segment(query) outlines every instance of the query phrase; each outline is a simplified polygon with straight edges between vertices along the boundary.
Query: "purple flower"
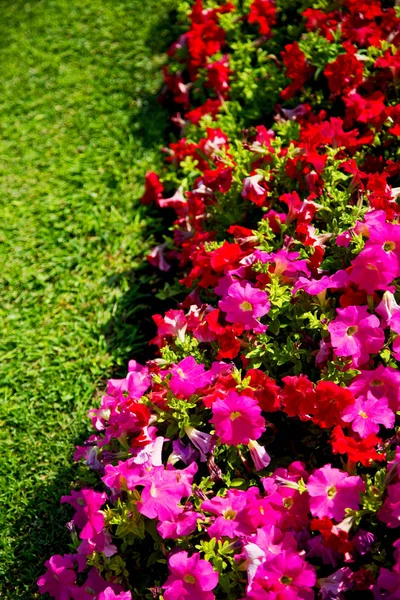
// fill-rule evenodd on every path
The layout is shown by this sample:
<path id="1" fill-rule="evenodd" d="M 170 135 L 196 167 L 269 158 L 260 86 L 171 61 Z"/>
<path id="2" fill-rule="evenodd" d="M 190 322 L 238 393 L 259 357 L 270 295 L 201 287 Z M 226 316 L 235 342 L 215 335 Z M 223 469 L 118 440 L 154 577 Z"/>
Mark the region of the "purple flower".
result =
<path id="1" fill-rule="evenodd" d="M 359 507 L 359 496 L 361 491 L 364 491 L 365 485 L 359 476 L 350 476 L 336 468 L 332 468 L 329 463 L 320 469 L 318 469 L 310 477 L 307 484 L 307 490 L 310 496 L 310 510 L 312 515 L 321 518 L 325 517 L 332 518 L 339 522 L 345 517 L 345 509 L 357 510 Z"/>
<path id="2" fill-rule="evenodd" d="M 200 461 L 205 462 L 212 451 L 215 445 L 215 440 L 214 436 L 198 430 L 190 426 L 189 426 L 184 429 L 187 436 L 188 436 L 192 443 L 197 449 L 200 453 Z"/>
<path id="3" fill-rule="evenodd" d="M 172 446 L 173 450 L 168 459 L 168 463 L 173 465 L 180 460 L 187 465 L 195 461 L 198 457 L 198 452 L 190 444 L 186 445 L 179 439 L 172 441 Z"/>
<path id="4" fill-rule="evenodd" d="M 374 315 L 370 315 L 366 306 L 350 306 L 343 309 L 337 309 L 338 317 L 329 323 L 328 328 L 331 335 L 331 342 L 337 356 L 344 357 L 352 357 L 354 366 L 357 367 L 365 363 L 369 360 L 369 355 L 380 351 L 384 344 L 384 333 L 380 326 L 379 319 Z"/>
<path id="5" fill-rule="evenodd" d="M 199 365 L 193 357 L 189 356 L 181 361 L 171 369 L 164 372 L 167 373 L 173 373 L 170 382 L 170 388 L 174 394 L 186 397 L 190 396 L 200 389 L 211 383 L 211 374 L 205 371 L 205 368 L 203 364 Z"/>
<path id="6" fill-rule="evenodd" d="M 355 534 L 352 539 L 353 543 L 354 543 L 358 553 L 362 556 L 370 552 L 372 544 L 376 541 L 375 535 L 371 532 L 367 531 L 363 529 L 359 529 Z"/>
<path id="7" fill-rule="evenodd" d="M 376 585 L 374 588 L 374 596 L 375 600 L 384 598 L 386 600 L 400 600 L 400 573 L 395 571 L 391 571 L 387 569 L 382 567 L 379 574 Z"/>
<path id="8" fill-rule="evenodd" d="M 249 282 L 238 282 L 232 284 L 228 289 L 225 296 L 218 304 L 219 308 L 226 313 L 226 320 L 230 323 L 239 323 L 243 325 L 246 330 L 253 330 L 257 333 L 262 333 L 266 331 L 266 326 L 262 325 L 257 319 L 267 313 L 271 307 L 266 293 L 253 287 Z"/>
<path id="9" fill-rule="evenodd" d="M 183 551 L 172 555 L 169 560 L 170 575 L 165 583 L 162 587 L 166 590 L 163 595 L 164 600 L 214 600 L 215 597 L 211 590 L 215 588 L 218 582 L 218 575 L 209 562 L 200 558 L 200 554 L 196 553 L 189 557 L 187 551 Z"/>
<path id="10" fill-rule="evenodd" d="M 351 424 L 353 431 L 357 432 L 362 439 L 366 438 L 370 434 L 374 434 L 378 433 L 381 424 L 388 428 L 394 427 L 395 415 L 392 410 L 388 407 L 388 402 L 386 398 L 377 398 L 368 390 L 367 397 L 361 396 L 356 398 L 354 404 L 348 405 L 341 414 L 342 420 Z"/>
<path id="11" fill-rule="evenodd" d="M 341 600 L 344 598 L 343 593 L 347 591 L 353 587 L 353 573 L 350 568 L 344 567 L 332 573 L 330 576 L 319 580 L 321 587 L 321 596 L 323 600 Z"/>

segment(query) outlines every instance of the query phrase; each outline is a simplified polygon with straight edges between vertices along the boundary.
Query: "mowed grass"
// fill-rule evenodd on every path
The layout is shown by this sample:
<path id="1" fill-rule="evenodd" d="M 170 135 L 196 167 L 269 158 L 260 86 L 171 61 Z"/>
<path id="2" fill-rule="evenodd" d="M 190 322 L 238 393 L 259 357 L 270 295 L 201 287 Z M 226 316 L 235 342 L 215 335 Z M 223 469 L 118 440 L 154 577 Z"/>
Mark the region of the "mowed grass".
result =
<path id="1" fill-rule="evenodd" d="M 84 440 L 91 428 L 86 413 L 102 392 L 106 378 L 118 369 L 123 371 L 129 356 L 142 357 L 149 319 L 143 319 L 152 303 L 153 283 L 143 266 L 145 252 L 151 247 L 157 224 L 138 203 L 145 171 L 159 164 L 159 149 L 164 140 L 167 117 L 154 98 L 161 83 L 162 52 L 172 38 L 170 15 L 175 0 L 0 0 L 0 436 L 1 458 L 0 495 L 0 597 L 8 600 L 38 597 L 35 581 L 43 571 L 43 562 L 53 553 L 68 553 L 69 535 L 64 525 L 72 513 L 59 505 L 60 496 L 88 476 L 85 470 L 71 464 L 75 444 Z"/>

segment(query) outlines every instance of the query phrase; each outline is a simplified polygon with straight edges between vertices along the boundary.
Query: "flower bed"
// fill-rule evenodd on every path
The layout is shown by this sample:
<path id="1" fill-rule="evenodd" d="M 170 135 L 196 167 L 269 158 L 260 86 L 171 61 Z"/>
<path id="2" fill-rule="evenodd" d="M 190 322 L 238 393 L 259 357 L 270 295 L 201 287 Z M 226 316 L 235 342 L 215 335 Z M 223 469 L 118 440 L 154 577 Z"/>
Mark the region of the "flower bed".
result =
<path id="1" fill-rule="evenodd" d="M 142 366 L 132 359 L 125 380 L 110 380 L 100 407 L 90 412 L 95 432 L 75 454 L 99 474 L 99 487 L 72 492 L 61 500 L 74 506 L 72 554 L 51 557 L 39 582 L 39 590 L 61 600 L 131 598 L 259 600 L 367 598 L 400 599 L 400 506 L 399 447 L 396 422 L 400 407 L 400 308 L 395 301 L 400 273 L 399 162 L 400 107 L 398 101 L 400 21 L 393 6 L 377 1 L 345 0 L 341 3 L 260 0 L 222 3 L 196 1 L 182 4 L 178 17 L 188 20 L 183 34 L 169 50 L 164 95 L 179 137 L 167 147 L 164 172 L 147 174 L 143 202 L 175 211 L 171 232 L 147 259 L 153 265 L 173 275 L 167 291 L 181 298 L 180 304 L 163 315 L 155 315 L 157 358 Z"/>

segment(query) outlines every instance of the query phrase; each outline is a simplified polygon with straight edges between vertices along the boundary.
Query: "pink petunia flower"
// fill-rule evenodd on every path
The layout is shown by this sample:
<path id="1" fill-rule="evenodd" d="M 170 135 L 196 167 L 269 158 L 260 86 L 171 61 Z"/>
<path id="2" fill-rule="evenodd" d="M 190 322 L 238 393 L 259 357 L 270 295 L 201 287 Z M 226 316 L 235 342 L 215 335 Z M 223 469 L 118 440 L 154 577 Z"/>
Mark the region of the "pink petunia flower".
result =
<path id="1" fill-rule="evenodd" d="M 387 290 L 389 286 L 397 275 L 398 267 L 397 259 L 393 256 L 389 256 L 382 250 L 373 246 L 373 248 L 365 249 L 352 261 L 352 269 L 349 278 L 349 280 L 357 285 L 359 289 L 364 290 L 369 294 L 373 294 L 377 290 Z"/>
<path id="2" fill-rule="evenodd" d="M 351 424 L 353 431 L 357 432 L 361 438 L 365 438 L 370 434 L 374 434 L 378 433 L 381 424 L 388 428 L 393 427 L 395 419 L 395 414 L 388 406 L 388 401 L 384 398 L 376 398 L 371 391 L 367 391 L 367 396 L 360 396 L 356 399 L 354 404 L 347 406 L 341 414 L 342 420 Z"/>
<path id="3" fill-rule="evenodd" d="M 261 410 L 256 400 L 247 396 L 240 396 L 236 391 L 231 391 L 222 399 L 217 399 L 212 406 L 213 415 L 209 422 L 214 424 L 216 434 L 220 437 L 222 443 L 236 446 L 239 444 L 248 444 L 250 439 L 257 440 L 265 430 L 265 421 L 261 414 Z"/>
<path id="4" fill-rule="evenodd" d="M 186 536 L 196 530 L 197 523 L 198 519 L 204 519 L 203 515 L 188 509 L 188 504 L 186 504 L 184 511 L 175 517 L 173 521 L 164 521 L 157 523 L 157 530 L 161 537 L 165 539 L 169 538 L 172 539 L 176 539 L 180 537 Z"/>
<path id="5" fill-rule="evenodd" d="M 162 587 L 166 590 L 163 595 L 164 600 L 214 600 L 215 596 L 212 591 L 218 583 L 218 574 L 209 562 L 200 558 L 200 554 L 196 553 L 189 557 L 187 551 L 183 551 L 172 555 L 169 560 L 170 575 Z"/>
<path id="6" fill-rule="evenodd" d="M 137 505 L 138 511 L 144 515 L 151 519 L 157 518 L 161 521 L 171 521 L 183 510 L 179 505 L 182 498 L 190 496 L 192 492 L 192 483 L 193 477 L 197 469 L 197 465 L 193 463 L 183 470 L 178 470 L 173 468 L 167 469 L 163 467 L 154 467 L 147 478 L 144 482 L 144 488 L 141 495 L 141 500 Z"/>
<path id="7" fill-rule="evenodd" d="M 251 590 L 246 596 L 246 600 L 276 599 L 283 600 L 293 600 L 297 599 L 308 600 L 313 600 L 315 595 L 312 589 L 316 582 L 316 575 L 314 567 L 306 562 L 302 554 L 289 551 L 283 550 L 262 564 L 257 570 L 253 580 Z"/>
<path id="8" fill-rule="evenodd" d="M 369 360 L 369 355 L 379 352 L 384 344 L 385 337 L 378 318 L 374 315 L 369 314 L 366 306 L 349 306 L 343 309 L 337 309 L 338 317 L 329 323 L 328 328 L 331 335 L 331 342 L 337 356 L 344 357 L 352 357 L 353 365 L 357 367 L 365 363 Z"/>
<path id="9" fill-rule="evenodd" d="M 400 526 L 400 483 L 396 483 L 388 486 L 387 491 L 387 496 L 381 509 L 377 514 L 378 518 L 383 522 L 390 528 L 396 528 Z"/>
<path id="10" fill-rule="evenodd" d="M 251 457 L 253 461 L 256 470 L 261 470 L 269 465 L 271 461 L 271 458 L 267 452 L 264 446 L 261 446 L 257 441 L 250 439 L 248 445 Z"/>
<path id="11" fill-rule="evenodd" d="M 78 589 L 76 585 L 76 574 L 74 570 L 74 563 L 73 556 L 69 555 L 55 555 L 45 562 L 46 573 L 39 578 L 37 582 L 40 594 L 48 593 L 57 600 L 69 600 Z"/>
<path id="12" fill-rule="evenodd" d="M 116 594 L 111 587 L 107 587 L 104 591 L 99 594 L 98 599 L 99 600 L 130 600 L 132 599 L 131 592 L 129 591 Z"/>
<path id="13" fill-rule="evenodd" d="M 173 373 L 169 384 L 171 389 L 174 394 L 186 397 L 190 396 L 200 389 L 211 383 L 212 378 L 210 373 L 205 371 L 205 368 L 203 364 L 199 365 L 192 356 L 188 356 L 171 369 L 164 372 L 167 373 Z"/>
<path id="14" fill-rule="evenodd" d="M 238 282 L 230 285 L 224 297 L 217 306 L 226 313 L 226 320 L 230 323 L 239 323 L 243 325 L 246 330 L 254 330 L 255 333 L 264 333 L 267 327 L 263 325 L 256 319 L 265 315 L 270 310 L 270 305 L 267 294 L 261 290 L 255 288 L 248 282 Z"/>
<path id="15" fill-rule="evenodd" d="M 245 510 L 249 493 L 237 490 L 228 490 L 227 495 L 223 497 L 216 496 L 210 500 L 203 502 L 201 507 L 203 511 L 209 512 L 217 516 L 214 522 L 207 530 L 208 535 L 212 538 L 220 539 L 224 537 L 234 538 L 238 536 L 248 535 L 252 533 L 253 529 L 249 521 Z"/>
<path id="16" fill-rule="evenodd" d="M 359 476 L 350 476 L 338 469 L 332 468 L 329 463 L 320 469 L 318 469 L 310 477 L 307 484 L 307 490 L 310 496 L 310 510 L 312 515 L 321 518 L 326 517 L 341 521 L 345 515 L 345 509 L 357 510 L 359 507 L 359 496 L 361 491 L 364 491 L 365 485 Z"/>
<path id="17" fill-rule="evenodd" d="M 60 503 L 70 503 L 76 510 L 73 520 L 77 527 L 81 528 L 80 539 L 91 539 L 101 532 L 104 526 L 104 517 L 103 513 L 99 511 L 100 507 L 104 504 L 107 499 L 107 493 L 100 493 L 88 488 L 84 488 L 79 491 L 71 490 L 71 496 L 62 496 Z"/>
<path id="18" fill-rule="evenodd" d="M 370 390 L 376 398 L 384 398 L 388 400 L 389 407 L 395 412 L 400 409 L 400 373 L 395 369 L 391 367 L 385 367 L 381 365 L 376 369 L 367 371 L 363 369 L 352 381 L 349 388 L 355 397 L 366 394 Z"/>

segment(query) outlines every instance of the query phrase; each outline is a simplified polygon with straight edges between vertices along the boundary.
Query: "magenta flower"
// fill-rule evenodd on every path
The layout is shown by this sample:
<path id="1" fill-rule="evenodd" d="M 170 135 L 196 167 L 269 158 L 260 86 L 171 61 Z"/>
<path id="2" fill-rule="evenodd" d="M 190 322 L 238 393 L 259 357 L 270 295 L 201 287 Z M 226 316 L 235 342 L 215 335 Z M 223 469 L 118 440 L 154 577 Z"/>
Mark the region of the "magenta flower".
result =
<path id="1" fill-rule="evenodd" d="M 70 503 L 77 511 L 72 519 L 76 526 L 82 529 L 79 536 L 82 539 L 91 539 L 101 532 L 104 526 L 104 517 L 103 513 L 99 511 L 100 507 L 104 504 L 107 499 L 107 493 L 100 493 L 88 488 L 84 488 L 79 491 L 71 490 L 71 496 L 62 496 L 60 503 Z"/>
<path id="2" fill-rule="evenodd" d="M 337 356 L 344 357 L 352 357 L 354 366 L 357 367 L 365 363 L 369 360 L 369 355 L 379 352 L 384 344 L 384 333 L 380 326 L 379 319 L 374 315 L 369 314 L 366 306 L 350 306 L 343 309 L 337 309 L 338 317 L 329 323 L 328 327 L 331 337 L 331 342 Z"/>
<path id="3" fill-rule="evenodd" d="M 211 376 L 209 372 L 206 372 L 203 364 L 199 365 L 193 357 L 189 356 L 181 361 L 171 369 L 166 371 L 166 373 L 173 373 L 170 382 L 170 388 L 174 394 L 186 397 L 190 396 L 200 389 L 211 383 Z"/>
<path id="4" fill-rule="evenodd" d="M 37 582 L 41 594 L 48 593 L 57 600 L 69 600 L 79 588 L 75 585 L 76 581 L 76 574 L 74 570 L 74 561 L 71 555 L 55 555 L 45 562 L 45 566 L 47 570 L 45 574 L 40 577 Z"/>
<path id="5" fill-rule="evenodd" d="M 390 528 L 396 528 L 400 526 L 400 483 L 396 483 L 388 486 L 387 491 L 387 496 L 381 509 L 377 514 L 378 518 L 383 522 Z"/>
<path id="6" fill-rule="evenodd" d="M 122 592 L 118 594 L 115 593 L 111 587 L 107 587 L 104 591 L 99 594 L 98 599 L 99 600 L 131 600 L 132 596 L 130 591 L 124 592 Z"/>
<path id="7" fill-rule="evenodd" d="M 381 567 L 377 581 L 374 587 L 374 599 L 376 600 L 380 599 L 391 600 L 399 600 L 400 596 L 400 573 L 396 570 L 391 570 Z"/>
<path id="8" fill-rule="evenodd" d="M 192 492 L 192 482 L 194 473 L 197 471 L 197 465 L 193 462 L 190 466 L 182 470 L 172 469 L 164 469 L 164 467 L 154 467 L 149 474 L 149 478 L 144 483 L 144 488 L 141 495 L 141 500 L 137 505 L 138 511 L 142 514 L 152 519 L 157 518 L 161 521 L 171 521 L 183 510 L 179 505 L 182 498 L 190 496 Z"/>
<path id="9" fill-rule="evenodd" d="M 355 403 L 347 406 L 341 414 L 342 420 L 351 424 L 353 431 L 357 432 L 361 438 L 365 438 L 370 434 L 374 434 L 378 433 L 381 424 L 388 428 L 394 427 L 395 415 L 392 410 L 388 407 L 388 402 L 386 398 L 376 398 L 371 391 L 367 391 L 367 396 L 360 396 L 356 398 Z"/>
<path id="10" fill-rule="evenodd" d="M 317 470 L 310 477 L 307 484 L 307 490 L 310 496 L 310 510 L 312 515 L 321 518 L 326 517 L 341 521 L 345 515 L 345 509 L 357 510 L 359 507 L 359 496 L 361 491 L 364 491 L 365 485 L 359 476 L 350 476 L 336 468 L 332 468 L 330 464 L 328 464 Z"/>
<path id="11" fill-rule="evenodd" d="M 251 589 L 246 596 L 246 600 L 276 599 L 283 600 L 293 600 L 297 599 L 308 600 L 313 600 L 315 595 L 312 589 L 316 582 L 316 575 L 314 567 L 308 564 L 300 554 L 290 551 L 283 550 L 259 566 L 253 579 Z"/>
<path id="12" fill-rule="evenodd" d="M 250 439 L 257 440 L 265 430 L 265 421 L 261 414 L 261 410 L 256 400 L 247 396 L 240 396 L 236 391 L 230 391 L 223 400 L 218 398 L 212 405 L 213 416 L 209 421 L 214 424 L 216 434 L 220 437 L 222 443 L 236 446 L 239 444 L 248 444 Z"/>
<path id="13" fill-rule="evenodd" d="M 201 507 L 203 511 L 209 512 L 217 516 L 214 522 L 207 530 L 208 535 L 212 538 L 220 539 L 224 537 L 234 538 L 238 536 L 250 535 L 253 531 L 253 528 L 246 512 L 247 499 L 251 494 L 242 491 L 234 490 L 228 490 L 226 497 L 216 496 L 210 500 L 203 502 Z"/>
<path id="14" fill-rule="evenodd" d="M 214 600 L 215 596 L 212 591 L 218 583 L 218 575 L 209 562 L 200 558 L 200 554 L 196 553 L 189 557 L 187 551 L 183 551 L 172 555 L 169 560 L 170 575 L 165 583 L 162 587 L 166 590 L 163 595 L 164 600 Z"/>
<path id="15" fill-rule="evenodd" d="M 226 313 L 226 320 L 230 323 L 238 323 L 243 325 L 246 330 L 253 330 L 257 333 L 262 333 L 266 331 L 266 326 L 262 325 L 257 319 L 267 313 L 271 307 L 266 293 L 253 287 L 249 282 L 236 282 L 229 286 L 225 296 L 218 304 L 219 308 Z"/>
<path id="16" fill-rule="evenodd" d="M 349 388 L 353 395 L 356 397 L 360 395 L 366 395 L 370 389 L 376 398 L 386 398 L 391 409 L 395 412 L 400 409 L 400 372 L 391 367 L 385 367 L 380 364 L 377 369 L 368 371 L 364 370 L 354 378 Z"/>
<path id="17" fill-rule="evenodd" d="M 398 266 L 397 259 L 378 248 L 374 248 L 364 249 L 352 262 L 352 269 L 349 278 L 350 281 L 358 285 L 359 289 L 364 290 L 369 294 L 373 294 L 377 290 L 387 290 L 393 279 L 397 276 Z"/>
<path id="18" fill-rule="evenodd" d="M 186 536 L 196 530 L 198 519 L 204 519 L 203 515 L 188 509 L 187 511 L 188 505 L 186 503 L 185 510 L 175 517 L 173 521 L 160 521 L 157 525 L 157 530 L 161 537 L 165 539 L 169 538 L 172 539 L 176 539 L 180 537 Z"/>

